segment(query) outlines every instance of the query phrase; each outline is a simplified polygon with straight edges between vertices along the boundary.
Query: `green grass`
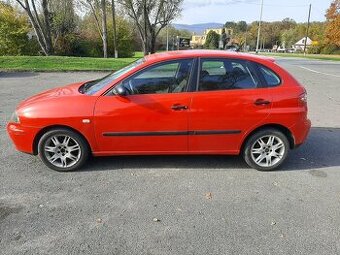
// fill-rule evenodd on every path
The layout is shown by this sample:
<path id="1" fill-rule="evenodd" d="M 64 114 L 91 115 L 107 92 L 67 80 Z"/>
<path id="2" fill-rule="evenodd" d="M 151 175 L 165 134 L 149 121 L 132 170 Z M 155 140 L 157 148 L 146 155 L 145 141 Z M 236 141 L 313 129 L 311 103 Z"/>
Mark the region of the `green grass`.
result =
<path id="1" fill-rule="evenodd" d="M 294 57 L 310 59 L 326 60 L 339 61 L 340 61 L 340 55 L 335 55 L 317 54 L 306 54 L 306 56 L 303 55 L 305 54 L 293 53 L 265 53 L 261 52 L 260 55 L 270 56 L 277 57 Z"/>
<path id="2" fill-rule="evenodd" d="M 130 58 L 122 58 L 116 59 L 110 58 L 106 59 L 102 58 L 73 57 L 55 56 L 47 56 L 49 57 L 41 56 L 0 56 L 0 71 L 65 71 L 112 71 L 117 70 L 144 56 L 142 52 L 136 52 L 134 56 Z M 260 53 L 260 55 L 286 57 L 300 57 L 310 59 L 329 60 L 340 61 L 340 55 L 308 55 L 288 53 Z"/>
<path id="3" fill-rule="evenodd" d="M 102 58 L 73 57 L 55 56 L 47 56 L 49 57 L 41 56 L 0 56 L 0 71 L 112 71 L 117 70 L 142 57 L 143 57 L 143 53 L 138 52 L 131 58 L 121 58 L 117 59 L 111 58 L 106 59 Z"/>

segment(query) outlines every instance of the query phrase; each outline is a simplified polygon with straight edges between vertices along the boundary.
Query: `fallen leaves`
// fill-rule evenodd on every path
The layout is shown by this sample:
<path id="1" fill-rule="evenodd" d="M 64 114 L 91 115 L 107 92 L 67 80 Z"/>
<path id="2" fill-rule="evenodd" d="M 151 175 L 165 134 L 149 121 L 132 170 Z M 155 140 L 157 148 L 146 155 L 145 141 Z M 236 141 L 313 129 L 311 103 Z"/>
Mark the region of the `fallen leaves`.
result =
<path id="1" fill-rule="evenodd" d="M 212 194 L 213 193 L 209 192 L 205 194 L 206 199 L 210 200 L 211 198 L 212 200 Z"/>

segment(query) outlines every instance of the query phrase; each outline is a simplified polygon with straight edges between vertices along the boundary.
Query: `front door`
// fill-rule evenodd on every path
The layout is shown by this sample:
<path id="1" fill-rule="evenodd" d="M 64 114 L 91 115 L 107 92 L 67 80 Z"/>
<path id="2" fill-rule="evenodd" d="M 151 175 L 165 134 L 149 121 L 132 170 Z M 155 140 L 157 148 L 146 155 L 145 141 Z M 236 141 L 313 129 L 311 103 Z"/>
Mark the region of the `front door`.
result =
<path id="1" fill-rule="evenodd" d="M 170 151 L 179 153 L 188 151 L 188 109 L 191 99 L 190 94 L 186 92 L 190 79 L 190 75 L 193 63 L 193 59 L 186 59 L 157 64 L 147 68 L 128 78 L 117 86 L 122 86 L 129 91 L 129 95 L 125 96 L 121 96 L 110 94 L 100 97 L 97 102 L 95 108 L 95 129 L 97 142 L 99 146 L 100 152 L 107 153 L 128 154 L 139 153 L 159 153 Z"/>

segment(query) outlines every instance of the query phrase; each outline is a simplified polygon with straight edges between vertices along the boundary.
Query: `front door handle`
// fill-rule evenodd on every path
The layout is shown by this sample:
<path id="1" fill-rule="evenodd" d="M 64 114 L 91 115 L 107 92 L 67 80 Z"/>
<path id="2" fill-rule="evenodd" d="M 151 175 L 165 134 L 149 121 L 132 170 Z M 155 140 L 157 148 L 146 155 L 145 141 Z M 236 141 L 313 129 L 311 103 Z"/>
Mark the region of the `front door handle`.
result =
<path id="1" fill-rule="evenodd" d="M 267 100 L 263 99 L 258 99 L 253 103 L 258 106 L 263 105 L 269 105 L 271 102 Z"/>
<path id="2" fill-rule="evenodd" d="M 179 104 L 175 104 L 171 106 L 171 109 L 174 110 L 178 111 L 179 110 L 187 110 L 188 108 L 188 106 Z"/>

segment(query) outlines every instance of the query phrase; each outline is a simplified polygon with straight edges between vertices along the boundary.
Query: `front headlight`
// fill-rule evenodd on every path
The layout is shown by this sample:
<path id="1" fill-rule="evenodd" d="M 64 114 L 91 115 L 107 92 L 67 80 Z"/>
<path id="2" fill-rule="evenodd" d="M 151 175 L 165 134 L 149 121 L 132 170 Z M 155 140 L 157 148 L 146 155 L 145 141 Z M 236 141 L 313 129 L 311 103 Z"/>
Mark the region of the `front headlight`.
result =
<path id="1" fill-rule="evenodd" d="M 11 122 L 16 123 L 20 123 L 20 120 L 18 116 L 16 110 L 12 115 L 10 121 Z"/>

